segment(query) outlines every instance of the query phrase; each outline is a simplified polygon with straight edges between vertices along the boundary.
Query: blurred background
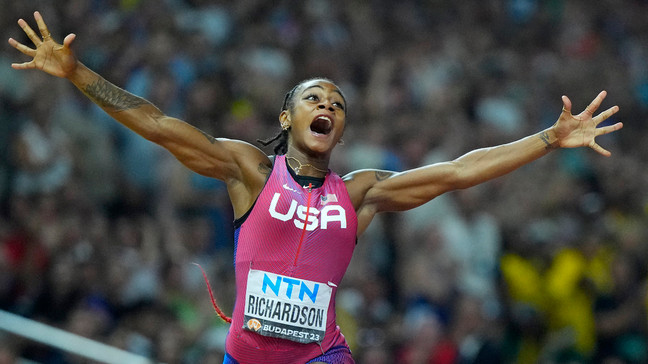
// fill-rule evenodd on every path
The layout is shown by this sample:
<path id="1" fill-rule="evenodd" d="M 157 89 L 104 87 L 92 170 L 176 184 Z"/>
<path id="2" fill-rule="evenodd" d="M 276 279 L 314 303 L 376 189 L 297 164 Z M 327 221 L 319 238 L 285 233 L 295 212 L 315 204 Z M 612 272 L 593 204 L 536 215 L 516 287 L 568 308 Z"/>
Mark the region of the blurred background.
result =
<path id="1" fill-rule="evenodd" d="M 1 0 L 0 34 L 31 44 L 15 21 L 22 17 L 36 29 L 32 11 L 41 11 L 56 42 L 72 31 L 78 36 L 73 49 L 82 61 L 110 81 L 153 102 L 169 115 L 179 117 L 215 136 L 254 141 L 276 135 L 283 96 L 297 82 L 317 75 L 332 78 L 346 94 L 349 106 L 344 143 L 335 151 L 331 167 L 341 175 L 363 167 L 403 170 L 456 157 L 475 148 L 509 142 L 551 126 L 561 112 L 561 95 L 569 95 L 577 114 L 604 88 L 609 93 L 600 110 L 619 104 L 621 111 L 605 124 L 623 120 L 625 129 L 596 140 L 614 155 L 608 159 L 587 148 L 559 150 L 504 177 L 467 190 L 449 193 L 413 211 L 379 216 L 361 238 L 337 299 L 338 321 L 359 363 L 648 363 L 647 187 L 648 121 L 648 0 L 493 0 L 471 1 L 419 0 L 241 0 L 233 1 L 181 0 Z M 66 81 L 34 71 L 14 71 L 9 64 L 29 59 L 6 43 L 0 50 L 0 308 L 161 362 L 172 363 L 221 363 L 227 326 L 214 312 L 197 262 L 205 268 L 220 307 L 231 314 L 234 296 L 232 212 L 223 183 L 189 172 L 164 150 L 112 121 Z M 87 363 L 86 359 L 0 331 L 0 362 Z"/>

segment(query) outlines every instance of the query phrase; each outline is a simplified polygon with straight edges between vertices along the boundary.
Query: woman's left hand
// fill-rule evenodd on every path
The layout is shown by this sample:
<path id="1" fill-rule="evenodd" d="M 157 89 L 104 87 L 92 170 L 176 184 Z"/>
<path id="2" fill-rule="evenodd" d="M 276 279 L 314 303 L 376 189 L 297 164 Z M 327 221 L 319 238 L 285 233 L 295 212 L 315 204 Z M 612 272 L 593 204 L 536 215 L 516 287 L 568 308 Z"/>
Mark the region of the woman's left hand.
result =
<path id="1" fill-rule="evenodd" d="M 562 96 L 563 106 L 562 112 L 557 122 L 553 127 L 557 138 L 558 145 L 563 148 L 571 148 L 587 146 L 604 156 L 610 156 L 611 153 L 596 143 L 595 137 L 613 132 L 622 128 L 623 124 L 619 122 L 609 126 L 597 128 L 599 124 L 619 111 L 619 106 L 614 106 L 594 116 L 594 113 L 598 108 L 607 95 L 607 91 L 602 91 L 598 95 L 580 114 L 574 116 L 571 112 L 572 104 L 570 100 L 567 96 Z"/>

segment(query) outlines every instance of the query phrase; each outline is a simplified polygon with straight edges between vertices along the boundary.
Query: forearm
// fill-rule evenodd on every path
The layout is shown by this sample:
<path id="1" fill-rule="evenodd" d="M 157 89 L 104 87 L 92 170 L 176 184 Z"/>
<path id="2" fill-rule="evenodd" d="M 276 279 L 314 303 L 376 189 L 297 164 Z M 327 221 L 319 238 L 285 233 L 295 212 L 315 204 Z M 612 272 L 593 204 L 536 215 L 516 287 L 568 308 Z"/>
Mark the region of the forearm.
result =
<path id="1" fill-rule="evenodd" d="M 379 171 L 358 172 L 347 176 L 347 187 L 350 191 L 351 196 L 359 194 L 360 206 L 371 214 L 383 211 L 399 211 L 411 209 L 419 206 L 448 191 L 468 188 L 504 175 L 547 154 L 558 146 L 554 130 L 551 128 L 541 132 L 510 143 L 493 147 L 477 149 L 466 154 L 450 162 L 437 163 L 399 173 L 384 174 Z M 354 189 L 355 183 L 361 186 Z"/>
<path id="2" fill-rule="evenodd" d="M 159 132 L 159 126 L 157 121 L 161 119 L 164 115 L 158 108 L 145 99 L 130 93 L 109 82 L 102 77 L 79 62 L 75 70 L 68 78 L 71 82 L 91 100 L 117 121 L 149 140 L 155 140 Z"/>
<path id="3" fill-rule="evenodd" d="M 100 107 L 116 120 L 144 138 L 161 146 L 169 151 L 182 163 L 193 171 L 208 176 L 224 180 L 233 177 L 239 177 L 237 171 L 238 165 L 229 148 L 233 143 L 225 143 L 181 120 L 164 115 L 160 110 L 148 101 L 130 93 L 116 86 L 79 62 L 77 66 L 67 78 L 92 101 Z"/>
<path id="4" fill-rule="evenodd" d="M 552 127 L 538 133 L 513 142 L 492 147 L 478 149 L 468 153 L 453 161 L 460 167 L 455 186 L 457 188 L 465 188 L 473 186 L 504 175 L 547 154 L 558 147 L 558 141 Z"/>

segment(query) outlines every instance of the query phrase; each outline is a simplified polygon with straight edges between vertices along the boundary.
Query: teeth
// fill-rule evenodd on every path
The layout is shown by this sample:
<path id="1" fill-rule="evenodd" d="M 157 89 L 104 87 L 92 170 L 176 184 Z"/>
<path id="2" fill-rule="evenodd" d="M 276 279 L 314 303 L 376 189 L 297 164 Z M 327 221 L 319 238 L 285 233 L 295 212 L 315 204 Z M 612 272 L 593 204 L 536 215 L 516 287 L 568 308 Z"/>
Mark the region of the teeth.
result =
<path id="1" fill-rule="evenodd" d="M 331 119 L 328 117 L 324 116 L 320 116 L 316 119 L 318 120 L 320 119 L 325 120 L 329 122 L 331 122 Z"/>

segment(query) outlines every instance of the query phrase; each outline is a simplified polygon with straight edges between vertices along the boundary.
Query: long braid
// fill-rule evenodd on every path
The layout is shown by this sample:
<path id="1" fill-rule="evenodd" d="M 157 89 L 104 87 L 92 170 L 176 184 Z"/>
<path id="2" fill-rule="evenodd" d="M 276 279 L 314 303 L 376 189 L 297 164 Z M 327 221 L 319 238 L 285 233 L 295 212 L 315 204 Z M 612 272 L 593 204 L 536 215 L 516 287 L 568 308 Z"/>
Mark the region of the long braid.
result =
<path id="1" fill-rule="evenodd" d="M 268 146 L 276 141 L 280 141 L 274 148 L 274 154 L 280 155 L 287 153 L 289 129 L 282 129 L 280 133 L 268 139 L 263 140 L 258 138 L 257 141 L 264 146 Z M 281 112 L 288 110 L 292 110 L 294 104 L 293 97 L 296 91 L 303 82 L 301 82 L 293 87 L 290 91 L 286 93 L 282 107 Z"/>
<path id="2" fill-rule="evenodd" d="M 204 279 L 206 283 L 208 292 L 214 309 L 219 316 L 222 320 L 228 323 L 231 323 L 232 321 L 231 317 L 228 317 L 220 308 L 217 304 L 215 300 L 213 292 L 206 273 L 200 264 L 196 263 L 192 263 L 197 266 L 198 266 L 202 273 Z"/>
<path id="3" fill-rule="evenodd" d="M 288 143 L 289 129 L 282 129 L 280 133 L 271 138 L 263 140 L 258 138 L 257 141 L 264 146 L 268 146 L 278 140 L 278 144 L 274 148 L 274 154 L 281 155 L 287 152 Z"/>

